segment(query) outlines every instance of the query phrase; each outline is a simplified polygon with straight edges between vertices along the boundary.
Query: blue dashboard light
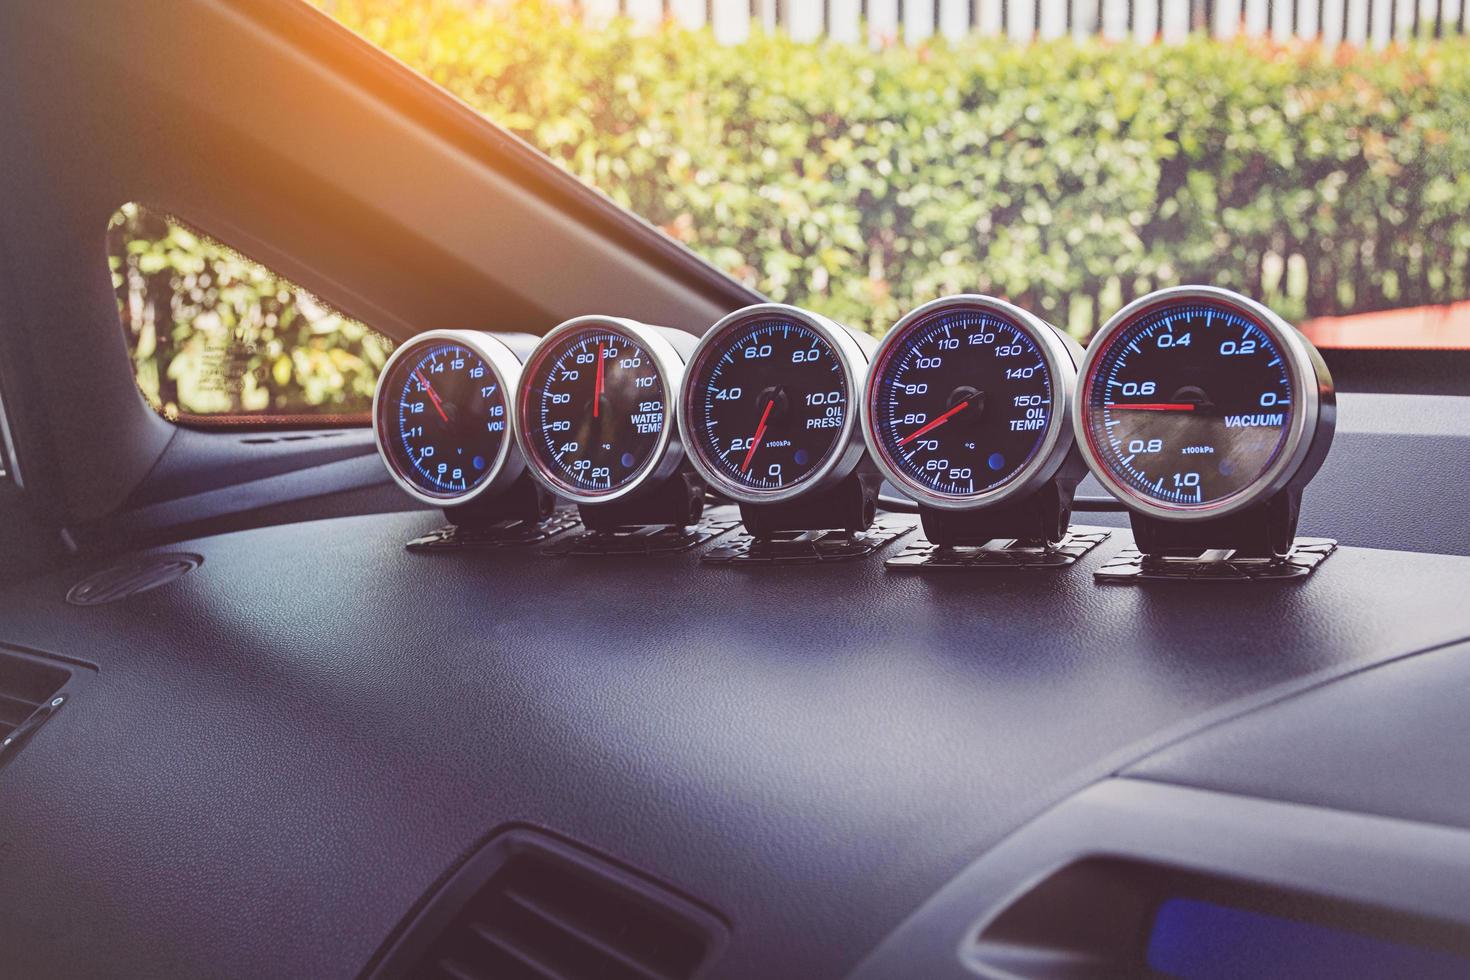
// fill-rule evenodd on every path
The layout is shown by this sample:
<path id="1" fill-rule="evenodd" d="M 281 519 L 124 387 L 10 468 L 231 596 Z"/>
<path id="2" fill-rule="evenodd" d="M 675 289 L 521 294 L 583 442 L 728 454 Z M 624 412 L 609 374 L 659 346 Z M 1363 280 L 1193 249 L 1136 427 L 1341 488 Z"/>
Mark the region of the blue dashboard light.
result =
<path id="1" fill-rule="evenodd" d="M 1165 901 L 1157 910 L 1147 949 L 1147 966 L 1159 975 L 1190 980 L 1234 980 L 1245 976 L 1259 980 L 1310 980 L 1317 978 L 1414 978 L 1418 980 L 1446 980 L 1470 976 L 1470 958 L 1445 951 L 1380 938 L 1320 924 L 1274 916 L 1193 899 L 1175 898 Z"/>

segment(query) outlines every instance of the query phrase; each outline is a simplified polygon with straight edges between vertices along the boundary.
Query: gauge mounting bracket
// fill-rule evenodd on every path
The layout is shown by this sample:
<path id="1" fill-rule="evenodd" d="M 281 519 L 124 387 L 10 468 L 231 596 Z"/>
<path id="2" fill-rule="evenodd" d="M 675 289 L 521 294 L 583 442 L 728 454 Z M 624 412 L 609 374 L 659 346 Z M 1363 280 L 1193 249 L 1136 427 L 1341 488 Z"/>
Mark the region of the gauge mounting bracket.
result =
<path id="1" fill-rule="evenodd" d="M 755 540 L 770 540 L 783 531 L 842 531 L 852 534 L 864 532 L 874 523 L 882 477 L 870 467 L 860 466 L 856 470 L 834 484 L 811 493 L 781 502 L 756 504 L 741 501 L 739 506 L 742 523 Z"/>
<path id="2" fill-rule="evenodd" d="M 658 526 L 689 527 L 699 522 L 704 507 L 705 487 L 702 479 L 687 466 L 646 487 L 637 495 L 604 503 L 581 503 L 578 508 L 583 523 L 589 530 L 606 533 L 616 533 L 620 528 Z"/>
<path id="3" fill-rule="evenodd" d="M 1057 549 L 1068 536 L 1076 487 L 1086 472 L 1085 465 L 1075 447 L 1069 451 L 1060 468 L 1042 484 L 1023 496 L 968 511 L 934 508 L 920 502 L 919 513 L 925 536 L 931 543 L 943 547 L 980 547 L 997 540 L 1016 539 L 1023 548 Z"/>

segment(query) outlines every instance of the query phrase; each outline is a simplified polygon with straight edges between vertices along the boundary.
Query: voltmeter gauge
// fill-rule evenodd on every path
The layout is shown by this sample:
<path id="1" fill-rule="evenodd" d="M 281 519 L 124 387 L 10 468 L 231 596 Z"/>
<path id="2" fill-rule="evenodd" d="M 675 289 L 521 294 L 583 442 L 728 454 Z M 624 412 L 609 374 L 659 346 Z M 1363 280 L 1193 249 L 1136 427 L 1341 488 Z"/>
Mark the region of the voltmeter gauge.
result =
<path id="1" fill-rule="evenodd" d="M 718 322 L 703 337 L 692 355 L 680 401 L 680 421 L 693 464 L 711 485 L 733 499 L 748 504 L 778 503 L 834 484 L 851 473 L 864 452 L 857 430 L 855 406 L 865 379 L 871 342 L 825 317 L 783 304 L 760 304 L 737 311 Z"/>
<path id="2" fill-rule="evenodd" d="M 601 504 L 624 498 L 672 474 L 683 456 L 668 402 L 680 388 L 684 362 L 673 345 L 656 327 L 617 317 L 587 316 L 566 321 L 546 335 L 527 359 L 516 410 L 516 436 L 534 477 L 555 493 L 580 504 Z"/>
<path id="3" fill-rule="evenodd" d="M 506 487 L 523 472 L 523 461 L 511 435 L 510 409 L 521 370 L 520 360 L 505 343 L 490 334 L 472 331 L 438 330 L 421 334 L 395 351 L 382 371 L 374 394 L 373 423 L 377 448 L 395 482 L 416 501 L 438 506 L 463 505 L 486 493 Z"/>
<path id="4" fill-rule="evenodd" d="M 1090 469 L 1102 484 L 1136 513 L 1164 521 L 1206 521 L 1238 513 L 1292 488 L 1299 492 L 1320 465 L 1332 438 L 1334 406 L 1331 378 L 1319 355 L 1303 335 L 1259 303 L 1214 287 L 1180 287 L 1159 291 L 1130 304 L 1107 322 L 1086 353 L 1074 423 Z"/>
<path id="5" fill-rule="evenodd" d="M 1067 411 L 1076 381 L 1080 348 L 1052 326 L 1010 303 L 980 295 L 958 295 L 933 301 L 907 314 L 887 333 L 878 349 L 863 400 L 863 433 L 875 462 L 891 482 L 920 503 L 942 510 L 970 510 L 1031 493 L 1054 476 L 1074 444 Z"/>

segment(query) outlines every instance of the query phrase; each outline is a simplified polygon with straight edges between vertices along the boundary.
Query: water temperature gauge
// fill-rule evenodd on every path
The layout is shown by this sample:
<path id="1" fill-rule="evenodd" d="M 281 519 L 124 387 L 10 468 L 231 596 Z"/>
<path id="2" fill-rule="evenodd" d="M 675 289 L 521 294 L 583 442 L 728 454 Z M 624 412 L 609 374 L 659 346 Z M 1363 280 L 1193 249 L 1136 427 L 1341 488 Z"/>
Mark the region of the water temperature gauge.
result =
<path id="1" fill-rule="evenodd" d="M 672 474 L 683 455 L 668 404 L 683 378 L 683 360 L 668 339 L 657 328 L 619 317 L 585 316 L 564 322 L 545 336 L 527 360 L 516 408 L 516 435 L 533 475 L 554 493 L 581 504 L 601 504 L 624 498 Z"/>

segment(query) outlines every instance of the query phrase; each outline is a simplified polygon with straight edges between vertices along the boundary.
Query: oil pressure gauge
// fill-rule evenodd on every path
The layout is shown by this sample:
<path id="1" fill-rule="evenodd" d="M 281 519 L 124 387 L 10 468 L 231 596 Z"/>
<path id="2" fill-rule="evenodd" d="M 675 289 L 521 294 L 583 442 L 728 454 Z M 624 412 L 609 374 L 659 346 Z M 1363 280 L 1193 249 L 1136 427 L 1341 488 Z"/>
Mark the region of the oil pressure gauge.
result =
<path id="1" fill-rule="evenodd" d="M 761 304 L 736 311 L 710 328 L 694 351 L 680 403 L 680 421 L 689 443 L 692 462 L 712 486 L 738 502 L 756 505 L 782 503 L 829 488 L 850 474 L 864 453 L 854 410 L 865 379 L 871 341 L 824 317 L 784 304 Z"/>
<path id="2" fill-rule="evenodd" d="M 1135 535 L 1142 551 L 1160 553 L 1230 548 L 1260 554 L 1284 555 L 1294 535 L 1301 491 L 1319 467 L 1332 441 L 1335 407 L 1332 380 L 1319 354 L 1304 336 L 1262 305 L 1221 288 L 1192 286 L 1162 290 L 1131 303 L 1106 323 L 1086 353 L 1074 425 L 1093 475 L 1132 510 Z"/>

